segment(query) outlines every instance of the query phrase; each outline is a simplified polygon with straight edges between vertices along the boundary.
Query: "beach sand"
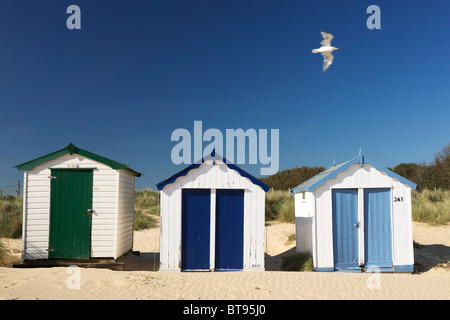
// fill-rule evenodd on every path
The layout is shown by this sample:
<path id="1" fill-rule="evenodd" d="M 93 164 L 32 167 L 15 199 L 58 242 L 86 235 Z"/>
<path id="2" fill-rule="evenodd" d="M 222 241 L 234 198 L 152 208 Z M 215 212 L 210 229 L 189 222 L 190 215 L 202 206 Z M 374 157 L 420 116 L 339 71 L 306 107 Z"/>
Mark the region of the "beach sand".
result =
<path id="1" fill-rule="evenodd" d="M 133 251 L 140 251 L 140 257 L 130 253 L 122 258 L 126 263 L 126 271 L 114 271 L 106 269 L 69 269 L 64 267 L 22 269 L 6 267 L 0 267 L 0 299 L 95 299 L 191 299 L 196 300 L 213 299 L 239 300 L 254 299 L 428 299 L 450 299 L 450 268 L 448 262 L 450 258 L 450 225 L 442 226 L 430 226 L 420 223 L 413 223 L 414 241 L 420 245 L 415 247 L 415 257 L 417 266 L 420 272 L 415 274 L 397 274 L 293 272 L 280 272 L 280 264 L 285 256 L 295 253 L 295 242 L 287 243 L 288 235 L 295 232 L 294 224 L 271 223 L 266 228 L 267 237 L 266 246 L 266 272 L 258 272 L 161 273 L 153 271 L 158 269 L 159 233 L 157 228 L 149 230 L 135 232 Z M 5 246 L 11 252 L 11 261 L 20 259 L 21 240 L 1 239 Z M 79 289 L 75 279 L 79 275 Z"/>

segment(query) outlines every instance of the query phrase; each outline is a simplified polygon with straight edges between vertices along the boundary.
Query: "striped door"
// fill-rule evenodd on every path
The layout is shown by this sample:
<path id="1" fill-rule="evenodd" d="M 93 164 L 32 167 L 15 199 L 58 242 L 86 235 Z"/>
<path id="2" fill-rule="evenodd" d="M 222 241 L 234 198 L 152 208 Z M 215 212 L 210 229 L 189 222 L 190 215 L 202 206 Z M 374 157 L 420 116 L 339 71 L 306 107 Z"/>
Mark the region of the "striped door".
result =
<path id="1" fill-rule="evenodd" d="M 78 169 L 52 169 L 50 211 L 49 258 L 59 258 L 88 259 L 90 256 L 92 216 L 88 210 L 92 208 L 93 184 L 93 173 L 92 169 L 88 170 Z"/>
<path id="2" fill-rule="evenodd" d="M 218 189 L 216 192 L 216 209 L 215 264 L 215 270 L 239 270 L 243 269 L 243 262 L 244 222 L 244 190 L 230 189 Z"/>
<path id="3" fill-rule="evenodd" d="M 359 268 L 358 253 L 358 189 L 334 189 L 332 192 L 332 204 L 333 226 L 333 241 L 334 263 L 335 269 L 354 269 Z"/>
<path id="4" fill-rule="evenodd" d="M 365 265 L 368 266 L 372 265 L 380 267 L 393 267 L 392 242 L 391 219 L 391 191 L 387 188 L 379 189 L 364 189 L 364 212 L 365 230 L 364 228 L 365 238 L 364 248 L 365 256 Z"/>
<path id="5" fill-rule="evenodd" d="M 209 189 L 182 189 L 182 247 L 181 266 L 182 270 L 210 270 L 210 214 L 211 210 L 210 203 L 210 199 L 211 193 Z"/>

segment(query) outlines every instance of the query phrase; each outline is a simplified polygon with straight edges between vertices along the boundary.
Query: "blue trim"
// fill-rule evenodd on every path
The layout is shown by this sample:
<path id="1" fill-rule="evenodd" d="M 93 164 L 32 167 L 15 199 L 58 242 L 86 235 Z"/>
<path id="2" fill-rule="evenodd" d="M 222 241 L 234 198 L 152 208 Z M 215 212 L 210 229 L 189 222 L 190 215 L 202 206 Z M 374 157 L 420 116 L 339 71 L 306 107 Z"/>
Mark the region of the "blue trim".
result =
<path id="1" fill-rule="evenodd" d="M 236 165 L 231 163 L 225 158 L 219 156 L 219 158 L 223 159 L 224 164 L 228 166 L 229 168 L 238 172 L 241 176 L 249 179 L 252 183 L 261 187 L 265 192 L 269 191 L 269 186 L 264 183 L 244 170 L 240 168 Z M 168 178 L 162 181 L 157 184 L 157 189 L 162 190 L 165 186 L 174 182 L 178 178 L 187 175 L 190 171 L 199 167 L 204 163 L 205 159 L 203 157 L 201 163 L 195 163 L 189 166 Z M 215 158 L 216 159 L 218 155 L 214 148 L 211 154 L 213 161 L 213 165 L 216 164 Z"/>
<path id="2" fill-rule="evenodd" d="M 392 273 L 394 272 L 394 268 L 392 266 L 390 267 L 378 267 L 374 266 L 370 265 L 372 266 L 365 267 L 365 272 L 368 273 Z"/>
<path id="3" fill-rule="evenodd" d="M 239 272 L 243 271 L 243 269 L 215 269 L 214 272 Z"/>
<path id="4" fill-rule="evenodd" d="M 396 265 L 398 266 L 394 266 L 394 272 L 397 272 L 402 273 L 400 272 L 410 273 L 408 272 L 413 273 L 414 271 L 414 265 Z"/>
<path id="5" fill-rule="evenodd" d="M 397 179 L 400 182 L 409 186 L 414 190 L 416 189 L 417 185 L 409 180 L 401 176 L 390 170 L 379 165 L 374 162 L 370 161 L 371 162 L 365 162 L 376 168 L 377 170 L 385 172 L 389 177 Z"/>
<path id="6" fill-rule="evenodd" d="M 179 177 L 187 175 L 190 171 L 199 167 L 200 167 L 201 164 L 195 164 L 195 163 L 191 165 L 172 176 L 163 181 L 159 182 L 157 185 L 158 190 L 162 190 L 165 186 L 174 182 Z"/>
<path id="7" fill-rule="evenodd" d="M 248 173 L 242 169 L 235 165 L 230 163 L 228 165 L 225 160 L 225 163 L 229 168 L 234 170 L 238 172 L 241 176 L 248 178 L 252 183 L 258 185 L 266 192 L 270 191 L 269 190 L 269 186 L 265 184 L 258 179 Z"/>
<path id="8" fill-rule="evenodd" d="M 319 268 L 313 268 L 314 271 L 321 272 L 334 272 L 334 268 L 332 267 L 321 267 Z"/>
<path id="9" fill-rule="evenodd" d="M 359 154 L 359 155 L 352 159 L 348 161 L 332 167 L 326 170 L 330 172 L 328 174 L 324 174 L 325 172 L 320 173 L 314 177 L 303 183 L 295 187 L 290 190 L 291 195 L 301 192 L 311 192 L 318 187 L 323 185 L 327 181 L 336 177 L 339 173 L 344 172 L 351 166 L 354 164 L 360 164 L 361 167 L 365 163 L 369 164 L 379 171 L 385 172 L 389 177 L 396 179 L 402 183 L 407 185 L 415 190 L 417 186 L 416 184 L 397 174 L 388 169 L 373 162 L 366 158 L 363 154 Z M 320 175 L 324 175 L 319 179 L 316 178 Z"/>
<path id="10" fill-rule="evenodd" d="M 361 268 L 352 268 L 348 269 L 338 269 L 334 270 L 335 272 L 342 273 L 362 273 L 362 272 Z"/>
<path id="11" fill-rule="evenodd" d="M 385 267 L 374 269 L 370 268 L 373 266 L 369 266 L 365 267 L 365 272 L 368 273 L 374 273 L 370 271 L 373 270 L 382 273 L 413 273 L 414 271 L 414 265 L 397 265 L 399 266 L 389 267 Z M 322 267 L 318 268 L 313 268 L 314 271 L 319 272 L 330 272 L 351 273 L 360 273 L 363 271 L 359 268 L 351 269 L 336 269 L 332 267 Z"/>

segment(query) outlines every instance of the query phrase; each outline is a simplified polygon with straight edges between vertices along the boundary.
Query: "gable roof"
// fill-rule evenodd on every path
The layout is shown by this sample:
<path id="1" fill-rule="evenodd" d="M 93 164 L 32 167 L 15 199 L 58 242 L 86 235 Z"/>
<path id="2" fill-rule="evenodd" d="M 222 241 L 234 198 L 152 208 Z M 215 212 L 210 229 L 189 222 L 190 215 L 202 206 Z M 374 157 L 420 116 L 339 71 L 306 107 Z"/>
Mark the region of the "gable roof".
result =
<path id="1" fill-rule="evenodd" d="M 168 178 L 158 183 L 157 186 L 158 190 L 161 190 L 167 185 L 175 182 L 177 178 L 187 175 L 190 171 L 198 168 L 207 160 L 213 160 L 213 166 L 215 163 L 216 158 L 224 163 L 229 168 L 236 171 L 243 177 L 247 178 L 254 184 L 260 186 L 266 193 L 269 189 L 269 186 L 268 186 L 258 179 L 236 165 L 231 163 L 225 158 L 220 155 L 215 153 L 215 150 L 213 150 L 210 156 L 206 157 L 207 158 L 202 158 L 201 162 L 191 164 L 189 166 Z"/>
<path id="2" fill-rule="evenodd" d="M 77 154 L 104 164 L 114 169 L 119 170 L 124 170 L 132 174 L 137 177 L 140 177 L 142 174 L 130 168 L 126 165 L 118 162 L 85 150 L 81 149 L 70 143 L 66 147 L 51 153 L 29 161 L 18 165 L 14 167 L 20 170 L 31 170 L 35 167 L 39 165 L 64 155 L 67 154 Z"/>
<path id="3" fill-rule="evenodd" d="M 344 172 L 351 166 L 359 163 L 361 167 L 365 163 L 369 164 L 379 171 L 385 172 L 389 177 L 397 179 L 400 182 L 407 185 L 413 189 L 416 189 L 416 184 L 388 169 L 378 165 L 372 161 L 368 161 L 364 155 L 361 153 L 353 159 L 333 166 L 318 174 L 310 179 L 295 187 L 290 190 L 291 195 L 301 192 L 312 192 L 316 188 L 323 185 L 327 181 L 336 177 L 339 173 Z"/>

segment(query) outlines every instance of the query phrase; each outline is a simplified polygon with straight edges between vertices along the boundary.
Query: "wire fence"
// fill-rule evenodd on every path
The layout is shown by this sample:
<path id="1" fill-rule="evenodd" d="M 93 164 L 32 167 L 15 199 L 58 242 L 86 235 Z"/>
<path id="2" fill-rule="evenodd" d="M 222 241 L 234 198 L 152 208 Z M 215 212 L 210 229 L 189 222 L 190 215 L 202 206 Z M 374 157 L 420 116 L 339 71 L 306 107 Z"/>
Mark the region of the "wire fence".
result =
<path id="1" fill-rule="evenodd" d="M 17 184 L 18 185 L 0 186 L 0 197 L 11 194 L 14 195 L 14 193 L 16 197 L 20 197 L 23 193 L 23 191 L 21 188 L 20 179 Z"/>

